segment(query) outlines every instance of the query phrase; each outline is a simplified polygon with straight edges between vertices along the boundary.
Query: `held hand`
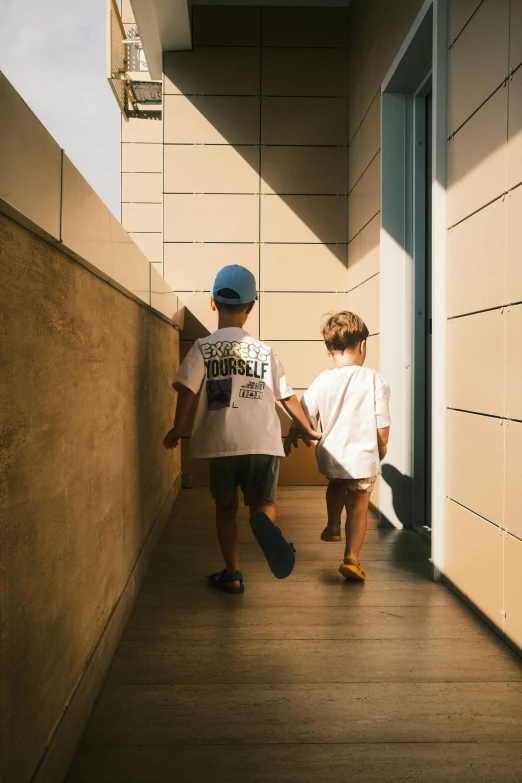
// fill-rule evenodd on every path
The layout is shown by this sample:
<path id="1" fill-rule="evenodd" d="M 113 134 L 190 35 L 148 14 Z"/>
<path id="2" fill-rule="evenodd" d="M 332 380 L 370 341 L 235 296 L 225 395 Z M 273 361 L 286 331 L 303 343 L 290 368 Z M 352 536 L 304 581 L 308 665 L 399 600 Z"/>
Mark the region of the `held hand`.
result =
<path id="1" fill-rule="evenodd" d="M 169 430 L 164 439 L 163 445 L 168 449 L 176 448 L 181 438 L 181 433 L 174 427 Z"/>
<path id="2" fill-rule="evenodd" d="M 299 434 L 299 430 L 295 428 L 291 427 L 285 439 L 284 443 L 284 447 L 285 455 L 288 456 L 290 455 L 292 446 L 296 448 L 298 447 Z"/>

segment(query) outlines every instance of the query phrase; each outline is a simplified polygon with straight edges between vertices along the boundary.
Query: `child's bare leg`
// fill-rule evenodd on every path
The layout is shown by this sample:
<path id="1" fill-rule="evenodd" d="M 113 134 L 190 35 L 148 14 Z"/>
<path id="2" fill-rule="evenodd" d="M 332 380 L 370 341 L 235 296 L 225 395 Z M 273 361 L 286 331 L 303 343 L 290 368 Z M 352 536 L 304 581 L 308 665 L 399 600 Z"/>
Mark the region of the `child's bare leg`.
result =
<path id="1" fill-rule="evenodd" d="M 347 491 L 344 482 L 340 481 L 330 480 L 326 492 L 326 499 L 328 518 L 327 526 L 326 530 L 329 535 L 340 535 L 341 516 L 346 500 Z"/>
<path id="2" fill-rule="evenodd" d="M 346 506 L 347 516 L 345 528 L 346 532 L 345 561 L 349 558 L 353 558 L 358 562 L 360 550 L 363 544 L 367 526 L 368 507 L 371 493 L 367 492 L 347 490 L 346 495 Z"/>
<path id="3" fill-rule="evenodd" d="M 250 513 L 251 514 L 258 511 L 265 513 L 274 524 L 276 520 L 276 508 L 275 503 L 266 499 L 262 499 L 249 507 Z"/>
<path id="4" fill-rule="evenodd" d="M 227 574 L 232 574 L 240 570 L 238 530 L 237 522 L 238 498 L 236 494 L 228 506 L 223 506 L 216 500 L 216 527 L 217 535 L 225 563 Z M 224 582 L 231 587 L 239 587 L 241 583 L 237 580 Z"/>

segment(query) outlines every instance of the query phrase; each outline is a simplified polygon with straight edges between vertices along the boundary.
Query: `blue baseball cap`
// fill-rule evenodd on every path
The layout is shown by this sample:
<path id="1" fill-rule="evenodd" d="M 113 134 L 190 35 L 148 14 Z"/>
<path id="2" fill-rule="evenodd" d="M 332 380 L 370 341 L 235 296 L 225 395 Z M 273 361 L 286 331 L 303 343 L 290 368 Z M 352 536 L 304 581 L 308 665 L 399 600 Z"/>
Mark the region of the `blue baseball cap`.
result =
<path id="1" fill-rule="evenodd" d="M 213 281 L 211 289 L 211 294 L 214 300 L 221 303 L 232 305 L 247 304 L 258 299 L 255 276 L 247 269 L 239 265 L 227 265 L 218 272 Z M 240 298 L 229 298 L 219 295 L 217 292 L 224 289 L 230 289 L 238 294 Z"/>

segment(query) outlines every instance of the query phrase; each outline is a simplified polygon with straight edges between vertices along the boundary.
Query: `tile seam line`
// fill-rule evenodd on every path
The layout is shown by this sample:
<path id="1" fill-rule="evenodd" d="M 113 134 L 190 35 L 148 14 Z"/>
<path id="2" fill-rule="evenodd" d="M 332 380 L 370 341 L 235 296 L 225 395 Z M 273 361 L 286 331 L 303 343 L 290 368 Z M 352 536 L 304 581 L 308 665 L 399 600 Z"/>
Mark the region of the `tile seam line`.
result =
<path id="1" fill-rule="evenodd" d="M 487 308 L 482 309 L 468 312 L 453 316 L 447 318 L 448 323 L 454 321 L 480 314 L 491 312 L 499 311 L 513 307 L 517 307 L 521 305 L 522 301 L 517 301 L 515 302 L 510 302 L 501 304 Z"/>
<path id="2" fill-rule="evenodd" d="M 349 95 L 345 94 L 328 94 L 324 95 L 310 94 L 292 94 L 252 93 L 194 93 L 190 92 L 170 93 L 166 92 L 165 97 L 205 98 L 219 97 L 222 98 L 259 98 L 264 99 L 268 98 L 289 99 L 301 99 L 299 98 L 319 100 L 326 99 L 332 100 L 333 99 L 345 101 L 349 99 Z M 134 142 L 125 142 L 129 144 Z"/>
<path id="3" fill-rule="evenodd" d="M 502 421 L 518 423 L 522 423 L 522 419 L 495 414 L 491 414 L 478 411 L 469 410 L 464 408 L 458 408 L 450 406 L 447 406 L 447 410 L 451 411 L 460 412 L 472 415 L 482 416 L 486 418 L 492 418 L 497 420 Z"/>
<path id="4" fill-rule="evenodd" d="M 370 161 L 356 181 L 353 185 L 348 191 L 347 195 L 350 196 L 354 190 L 363 178 L 366 173 L 372 164 L 381 152 L 380 145 L 378 149 Z"/>
<path id="5" fill-rule="evenodd" d="M 380 208 L 357 232 L 348 240 L 348 245 L 360 235 L 368 226 L 381 212 Z"/>
<path id="6" fill-rule="evenodd" d="M 446 228 L 447 233 L 467 220 L 476 215 L 488 207 L 500 200 L 503 200 L 506 196 L 509 197 L 511 193 L 515 191 L 520 187 L 522 187 L 522 182 L 519 182 L 501 193 L 494 198 L 479 207 L 475 210 Z"/>
<path id="7" fill-rule="evenodd" d="M 473 18 L 479 10 L 483 4 L 484 4 L 485 0 L 480 0 L 480 1 L 476 8 L 467 20 L 463 26 L 453 40 L 448 48 L 448 52 L 453 47 L 464 31 L 468 26 Z"/>
<path id="8" fill-rule="evenodd" d="M 489 101 L 501 89 L 507 88 L 511 79 L 522 67 L 522 62 L 518 66 L 511 71 L 509 71 L 509 63 L 508 66 L 508 72 L 505 78 L 482 102 L 456 129 L 452 130 L 447 142 L 453 141 L 456 136 L 460 131 Z"/>
<path id="9" fill-rule="evenodd" d="M 497 529 L 497 530 L 502 531 L 502 527 L 496 523 L 492 521 L 460 502 L 455 499 L 449 495 L 446 495 L 447 499 L 451 502 L 468 511 L 481 519 Z"/>
<path id="10" fill-rule="evenodd" d="M 353 135 L 349 140 L 348 146 L 352 146 L 353 141 L 360 130 L 363 123 L 371 109 L 376 99 L 381 93 L 381 87 L 379 86 L 363 116 L 361 120 L 357 126 L 355 131 Z"/>

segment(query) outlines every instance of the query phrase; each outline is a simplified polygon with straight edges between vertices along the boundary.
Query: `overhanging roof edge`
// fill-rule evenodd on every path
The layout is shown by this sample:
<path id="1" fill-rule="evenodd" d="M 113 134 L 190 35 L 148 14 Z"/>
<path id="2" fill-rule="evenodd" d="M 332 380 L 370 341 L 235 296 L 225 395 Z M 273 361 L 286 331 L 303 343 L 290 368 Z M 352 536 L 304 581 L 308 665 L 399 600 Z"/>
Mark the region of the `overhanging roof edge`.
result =
<path id="1" fill-rule="evenodd" d="M 187 50 L 192 48 L 192 41 L 190 21 L 190 10 L 188 0 L 131 0 L 131 5 L 136 21 L 151 78 L 155 80 L 162 80 L 162 51 Z"/>

